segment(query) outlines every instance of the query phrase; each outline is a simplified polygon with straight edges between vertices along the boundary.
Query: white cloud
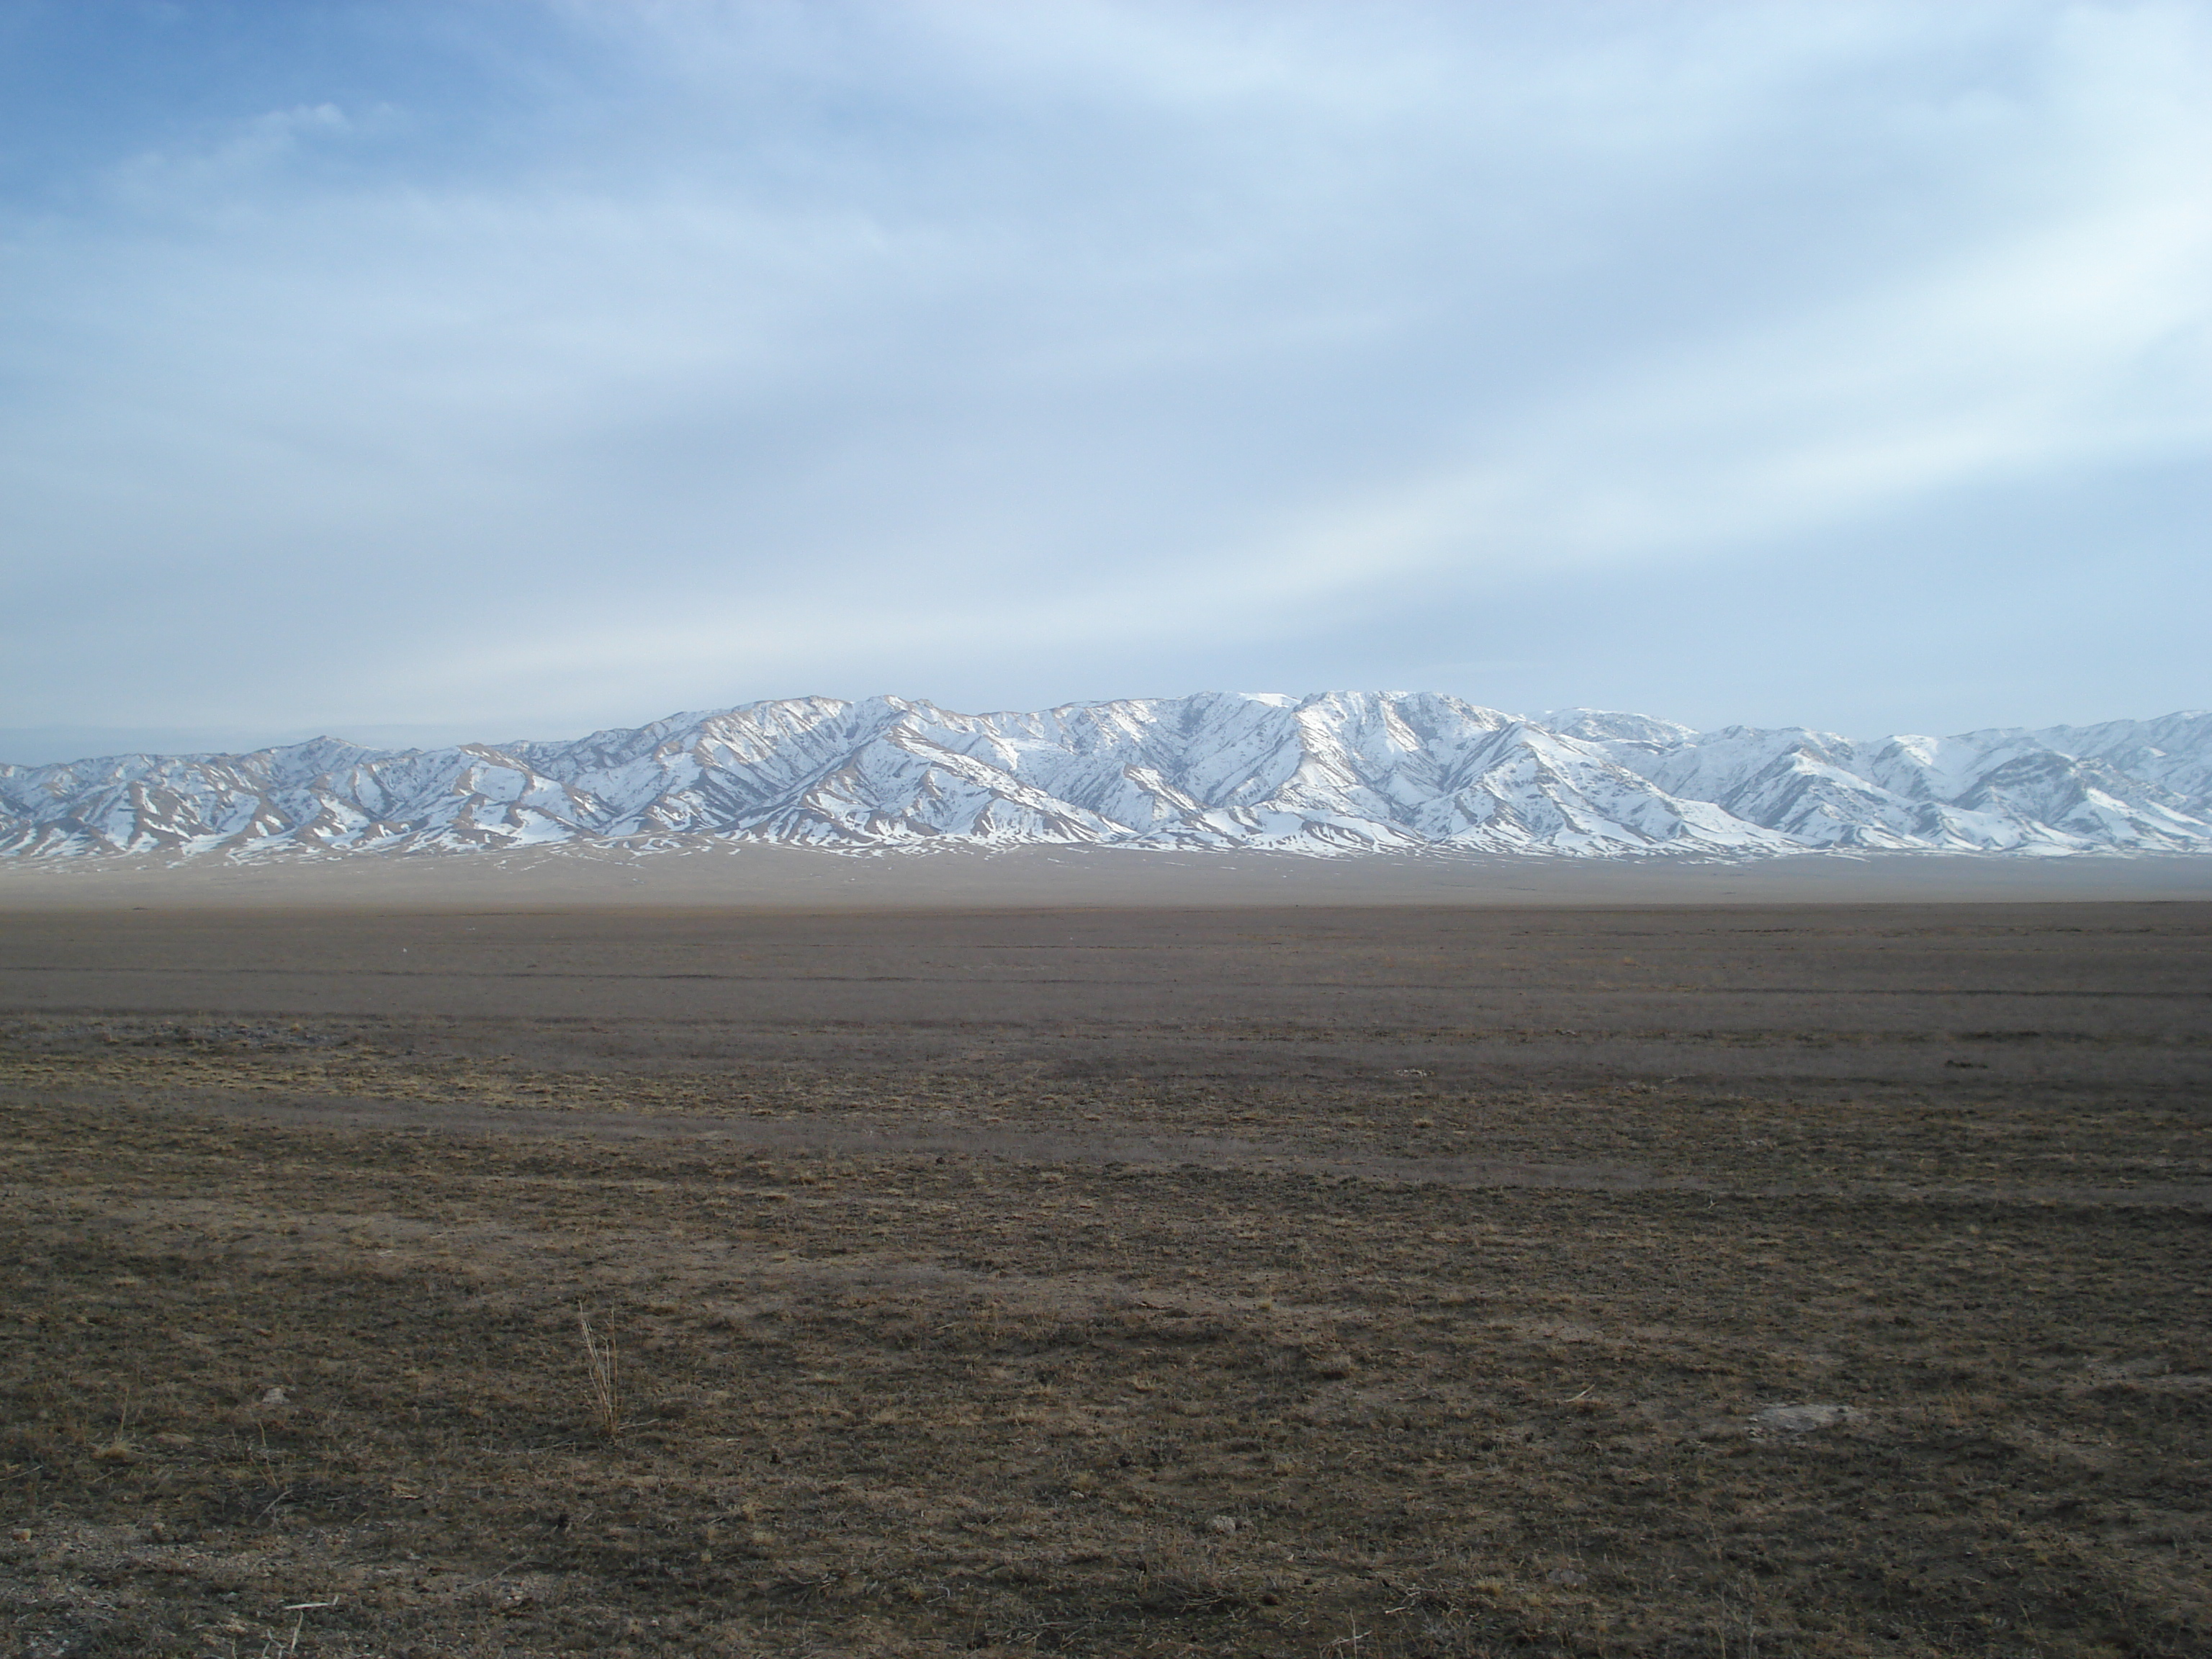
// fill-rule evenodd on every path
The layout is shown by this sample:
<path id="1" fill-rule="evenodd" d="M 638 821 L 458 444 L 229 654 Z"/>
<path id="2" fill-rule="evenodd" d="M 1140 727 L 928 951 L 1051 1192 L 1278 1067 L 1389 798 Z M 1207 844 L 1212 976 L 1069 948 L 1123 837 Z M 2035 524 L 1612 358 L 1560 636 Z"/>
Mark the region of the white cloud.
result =
<path id="1" fill-rule="evenodd" d="M 118 718 L 157 694 L 187 719 L 440 719 L 469 708 L 495 726 L 582 718 L 631 689 L 672 704 L 793 688 L 868 690 L 883 666 L 995 641 L 1009 702 L 1053 699 L 1052 666 L 1176 660 L 1203 684 L 1209 654 L 1375 629 L 1510 585 L 1792 550 L 2021 478 L 2100 480 L 2203 444 L 2212 252 L 2195 162 L 2212 138 L 2205 12 L 2196 5 L 1219 6 L 568 5 L 569 60 L 486 58 L 501 94 L 463 113 L 416 86 L 241 109 L 227 126 L 135 149 L 63 207 L 19 210 L 4 231 L 22 331 L 1 366 L 0 479 L 21 530 L 12 577 L 49 621 L 3 692 L 34 719 Z M 89 683 L 65 671 L 98 648 L 114 660 Z M 253 675 L 209 637 L 251 637 Z"/>

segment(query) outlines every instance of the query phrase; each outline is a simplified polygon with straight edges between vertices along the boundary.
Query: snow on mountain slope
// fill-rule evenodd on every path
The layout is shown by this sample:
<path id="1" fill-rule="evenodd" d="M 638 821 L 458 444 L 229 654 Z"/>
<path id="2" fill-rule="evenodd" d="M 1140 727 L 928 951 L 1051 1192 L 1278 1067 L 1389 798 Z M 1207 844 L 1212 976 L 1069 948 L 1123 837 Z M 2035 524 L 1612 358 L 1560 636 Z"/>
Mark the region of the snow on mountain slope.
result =
<path id="1" fill-rule="evenodd" d="M 2212 850 L 2212 716 L 1862 743 L 1799 728 L 1699 732 L 1639 715 L 1571 708 L 1528 720 L 1436 694 L 1333 693 L 1310 696 L 1211 693 L 973 716 L 898 698 L 796 698 L 691 714 L 576 739 L 379 752 L 330 738 L 245 755 L 109 757 L 36 768 L 0 766 L 0 854 L 171 854 L 491 848 L 576 840 L 708 836 L 844 848 L 1050 842 L 1336 853 L 1425 848 L 1601 857 L 1674 853 L 1739 855 L 1835 848 L 2066 852 Z"/>
<path id="2" fill-rule="evenodd" d="M 2109 723 L 2086 744 L 2074 727 L 2040 732 L 1998 729 L 1943 738 L 1904 735 L 1863 743 L 1800 727 L 1765 730 L 1734 727 L 1672 739 L 1613 738 L 1601 744 L 1611 756 L 1673 794 L 1716 803 L 1731 814 L 1810 847 L 2034 852 L 2199 850 L 2212 848 L 2212 823 L 2203 787 L 2212 765 L 2212 719 L 2178 714 L 2161 721 Z M 2147 732 L 2182 745 L 2178 750 L 2149 742 Z M 2196 786 L 2194 794 L 2175 789 L 2160 778 Z M 2109 756 L 2124 757 L 2141 769 L 2123 769 Z"/>
<path id="3" fill-rule="evenodd" d="M 2160 789 L 2193 817 L 2212 812 L 2212 712 L 2189 711 L 2144 721 L 2113 721 L 2087 727 L 2056 727 L 2026 734 L 2035 741 L 2069 756 L 2100 761 L 2121 774 Z"/>

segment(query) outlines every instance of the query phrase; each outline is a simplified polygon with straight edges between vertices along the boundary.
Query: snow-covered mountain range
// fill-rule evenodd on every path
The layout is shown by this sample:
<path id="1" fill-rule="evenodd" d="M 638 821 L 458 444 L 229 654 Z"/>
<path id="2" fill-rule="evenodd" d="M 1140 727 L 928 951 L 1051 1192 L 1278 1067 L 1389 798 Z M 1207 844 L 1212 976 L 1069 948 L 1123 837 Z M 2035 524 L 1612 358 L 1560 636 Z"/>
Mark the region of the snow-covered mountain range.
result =
<path id="1" fill-rule="evenodd" d="M 672 718 L 576 739 L 382 752 L 328 738 L 240 755 L 110 757 L 35 767 L 0 765 L 0 855 L 46 856 L 116 853 L 230 855 L 511 848 L 588 839 L 647 848 L 711 837 L 848 848 L 1050 842 L 1336 853 L 1428 848 L 1577 855 L 1746 855 L 1842 849 L 2018 853 L 2212 852 L 2212 713 L 2094 726 L 1856 741 L 1801 728 L 1697 731 L 1644 716 L 1576 708 L 1524 719 L 1436 694 L 1334 693 L 1305 696 L 1209 693 L 970 716 L 896 697 L 787 699 Z"/>

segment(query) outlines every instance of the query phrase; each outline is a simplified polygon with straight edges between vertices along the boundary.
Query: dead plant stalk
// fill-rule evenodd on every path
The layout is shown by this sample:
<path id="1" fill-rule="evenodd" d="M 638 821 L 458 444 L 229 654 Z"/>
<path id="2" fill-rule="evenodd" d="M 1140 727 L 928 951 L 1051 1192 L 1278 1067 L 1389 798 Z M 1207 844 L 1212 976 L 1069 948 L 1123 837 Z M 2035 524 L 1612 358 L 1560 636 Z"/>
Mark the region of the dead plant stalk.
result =
<path id="1" fill-rule="evenodd" d="M 594 1416 L 601 1430 L 611 1438 L 619 1433 L 621 1402 L 615 1348 L 611 1334 L 604 1337 L 595 1333 L 589 1319 L 580 1303 L 578 1311 L 580 1331 L 585 1351 L 587 1375 L 592 1398 Z"/>

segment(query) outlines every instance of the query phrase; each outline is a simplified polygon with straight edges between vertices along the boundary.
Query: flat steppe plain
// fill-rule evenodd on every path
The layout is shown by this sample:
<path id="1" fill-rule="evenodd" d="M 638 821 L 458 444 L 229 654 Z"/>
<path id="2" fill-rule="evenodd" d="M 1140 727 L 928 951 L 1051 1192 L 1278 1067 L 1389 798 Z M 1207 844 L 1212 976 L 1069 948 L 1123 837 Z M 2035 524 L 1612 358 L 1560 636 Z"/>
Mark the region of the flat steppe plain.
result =
<path id="1" fill-rule="evenodd" d="M 226 907 L 70 908 L 62 889 L 0 916 L 0 1222 L 9 1277 L 0 1361 L 0 1619 L 21 1654 L 1123 1654 L 2197 1656 L 2212 1650 L 2212 904 L 2167 902 L 932 908 Z M 579 1313 L 615 1358 L 611 1408 L 594 1391 Z"/>

